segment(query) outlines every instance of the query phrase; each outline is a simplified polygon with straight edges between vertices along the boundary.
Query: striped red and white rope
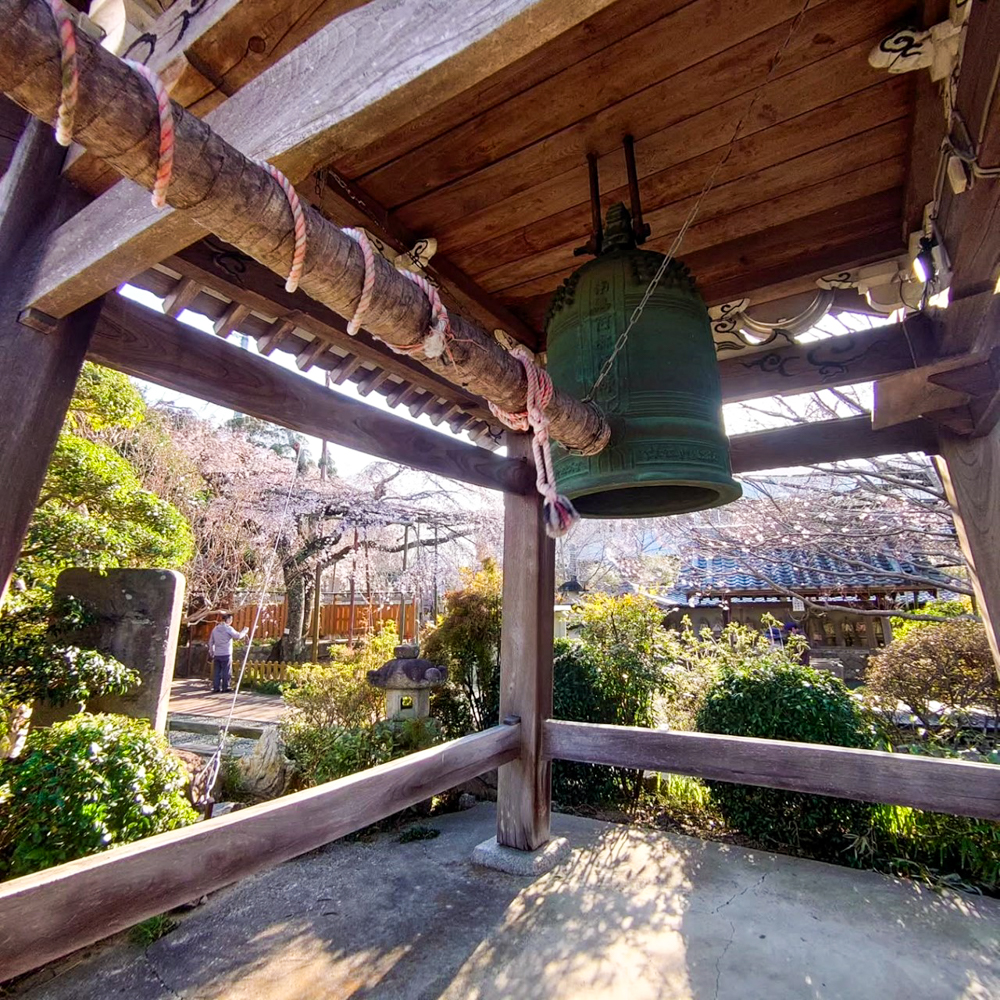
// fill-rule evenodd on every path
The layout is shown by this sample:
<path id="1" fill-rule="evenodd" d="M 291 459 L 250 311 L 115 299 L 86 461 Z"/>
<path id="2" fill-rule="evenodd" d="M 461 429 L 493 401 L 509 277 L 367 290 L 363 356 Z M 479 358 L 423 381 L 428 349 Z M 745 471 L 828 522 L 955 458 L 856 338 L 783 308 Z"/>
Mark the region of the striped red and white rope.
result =
<path id="1" fill-rule="evenodd" d="M 536 469 L 536 488 L 544 499 L 543 510 L 546 532 L 549 537 L 556 538 L 565 535 L 579 519 L 579 515 L 568 498 L 558 493 L 552 463 L 549 431 L 550 421 L 545 411 L 553 396 L 553 386 L 549 374 L 537 365 L 525 347 L 517 347 L 510 353 L 524 366 L 527 382 L 526 410 L 518 413 L 505 411 L 490 402 L 490 410 L 505 426 L 518 431 L 532 430 L 532 446 Z"/>
<path id="2" fill-rule="evenodd" d="M 50 0 L 50 7 L 58 29 L 60 48 L 61 82 L 61 93 L 55 126 L 55 139 L 60 145 L 68 147 L 72 142 L 74 121 L 79 87 L 76 60 L 76 43 L 73 11 L 64 0 Z"/>
<path id="3" fill-rule="evenodd" d="M 122 60 L 148 82 L 156 98 L 159 123 L 159 145 L 157 170 L 152 191 L 152 205 L 159 209 L 166 207 L 166 195 L 172 176 L 174 152 L 174 122 L 172 104 L 167 89 L 156 73 L 141 63 L 126 59 Z"/>
<path id="4" fill-rule="evenodd" d="M 288 292 L 296 292 L 302 274 L 307 248 L 307 231 L 305 217 L 301 202 L 293 185 L 279 169 L 266 161 L 259 160 L 257 164 L 265 169 L 283 190 L 293 217 L 294 245 L 292 262 L 285 286 Z"/>
<path id="5" fill-rule="evenodd" d="M 363 255 L 364 269 L 362 292 L 353 316 L 347 327 L 347 333 L 352 336 L 356 335 L 360 328 L 364 317 L 370 305 L 373 293 L 375 270 L 374 251 L 366 233 L 362 229 L 346 228 L 341 230 L 359 245 Z"/>

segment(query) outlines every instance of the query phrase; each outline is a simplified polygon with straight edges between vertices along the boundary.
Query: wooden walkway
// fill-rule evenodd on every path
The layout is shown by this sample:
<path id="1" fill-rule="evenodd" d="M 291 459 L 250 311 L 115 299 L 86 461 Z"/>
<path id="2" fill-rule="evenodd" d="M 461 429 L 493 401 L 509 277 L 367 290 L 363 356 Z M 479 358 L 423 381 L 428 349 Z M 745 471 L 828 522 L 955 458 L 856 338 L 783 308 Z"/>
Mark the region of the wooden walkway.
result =
<path id="1" fill-rule="evenodd" d="M 209 681 L 203 678 L 183 678 L 172 681 L 169 712 L 217 718 L 227 716 L 233 695 L 212 693 Z M 286 708 L 280 695 L 270 695 L 251 692 L 239 692 L 234 718 L 270 723 L 277 723 Z"/>

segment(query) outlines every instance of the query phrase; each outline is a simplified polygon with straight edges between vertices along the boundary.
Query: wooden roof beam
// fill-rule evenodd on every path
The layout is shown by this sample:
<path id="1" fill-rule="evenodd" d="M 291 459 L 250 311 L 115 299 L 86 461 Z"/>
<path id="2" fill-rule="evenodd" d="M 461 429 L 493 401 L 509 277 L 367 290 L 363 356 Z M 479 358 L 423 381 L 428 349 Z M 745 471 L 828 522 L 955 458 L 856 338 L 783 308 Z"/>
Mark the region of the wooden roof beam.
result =
<path id="1" fill-rule="evenodd" d="M 484 80 L 610 4 L 615 0 L 509 0 L 501 5 L 485 5 L 474 0 L 373 0 L 324 27 L 204 118 L 211 129 L 250 158 L 269 160 L 297 184 L 320 167 L 406 124 Z M 204 230 L 185 212 L 159 212 L 151 208 L 147 195 L 129 185 L 116 185 L 57 231 L 41 265 L 30 305 L 59 317 L 202 237 Z M 4 11 L 13 30 L 5 33 L 4 46 L 22 53 L 28 11 L 39 8 L 40 0 L 5 0 Z M 102 152 L 116 171 L 134 150 L 111 155 L 128 143 L 106 132 Z M 18 91 L 37 66 L 24 65 L 6 77 L 5 90 Z M 130 96 L 148 98 L 148 86 L 136 74 Z M 80 72 L 90 71 L 91 59 L 86 46 Z M 48 60 L 57 60 L 54 33 Z M 142 129 L 156 135 L 152 117 Z M 52 95 L 55 108 L 58 85 Z"/>
<path id="2" fill-rule="evenodd" d="M 937 452 L 937 429 L 931 421 L 917 418 L 885 429 L 874 430 L 868 415 L 855 417 L 808 423 L 734 436 L 729 439 L 733 474 L 745 474 L 779 468 L 806 466 L 909 452 Z"/>
<path id="3" fill-rule="evenodd" d="M 736 402 L 769 396 L 808 392 L 878 379 L 914 368 L 914 362 L 921 363 L 932 358 L 933 334 L 925 317 L 914 314 L 902 323 L 813 342 L 748 353 L 720 360 L 719 366 L 724 403 Z"/>
<path id="4" fill-rule="evenodd" d="M 242 349 L 118 296 L 108 297 L 87 355 L 90 359 L 133 376 L 243 412 L 300 432 L 322 438 L 383 459 L 488 488 L 528 494 L 534 490 L 534 474 L 527 464 L 498 457 L 335 392 Z"/>

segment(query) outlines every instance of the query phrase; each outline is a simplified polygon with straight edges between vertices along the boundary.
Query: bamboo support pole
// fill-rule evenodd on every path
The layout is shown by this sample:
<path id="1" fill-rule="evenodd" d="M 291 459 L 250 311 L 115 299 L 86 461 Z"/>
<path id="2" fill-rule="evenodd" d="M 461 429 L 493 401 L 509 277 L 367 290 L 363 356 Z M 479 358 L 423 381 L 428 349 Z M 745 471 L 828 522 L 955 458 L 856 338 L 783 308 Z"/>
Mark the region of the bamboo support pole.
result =
<path id="1" fill-rule="evenodd" d="M 289 271 L 294 241 L 292 218 L 285 195 L 266 170 L 246 158 L 206 124 L 174 103 L 175 139 L 173 179 L 167 193 L 168 204 L 283 277 Z M 120 173 L 151 190 L 157 169 L 159 130 L 155 99 L 145 79 L 78 30 L 79 91 L 74 139 Z M 0 90 L 34 115 L 46 121 L 54 121 L 60 97 L 60 57 L 56 27 L 46 0 L 0 0 L 0 23 L 6 25 L 0 43 Z M 453 314 L 450 356 L 433 359 L 415 355 L 424 366 L 510 412 L 525 409 L 526 379 L 522 366 L 497 343 L 490 333 Z M 309 245 L 300 288 L 348 320 L 352 317 L 361 295 L 364 272 L 363 255 L 356 243 L 309 205 L 304 205 Z M 430 324 L 430 306 L 423 293 L 377 254 L 374 294 L 363 324 L 366 330 L 393 347 L 411 348 L 421 342 Z M 598 410 L 556 390 L 548 409 L 552 436 L 573 450 L 595 452 L 608 433 L 606 421 Z"/>

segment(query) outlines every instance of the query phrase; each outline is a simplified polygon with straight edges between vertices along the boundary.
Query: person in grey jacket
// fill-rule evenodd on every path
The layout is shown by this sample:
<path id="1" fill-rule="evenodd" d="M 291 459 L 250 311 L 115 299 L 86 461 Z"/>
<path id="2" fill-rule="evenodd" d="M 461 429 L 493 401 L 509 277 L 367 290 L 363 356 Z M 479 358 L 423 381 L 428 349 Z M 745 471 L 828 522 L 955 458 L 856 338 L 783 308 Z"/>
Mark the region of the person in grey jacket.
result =
<path id="1" fill-rule="evenodd" d="M 233 639 L 241 639 L 247 636 L 249 629 L 245 628 L 238 632 L 231 625 L 233 615 L 226 613 L 221 622 L 215 626 L 209 638 L 208 651 L 213 660 L 212 690 L 217 693 L 230 691 L 233 644 Z"/>

